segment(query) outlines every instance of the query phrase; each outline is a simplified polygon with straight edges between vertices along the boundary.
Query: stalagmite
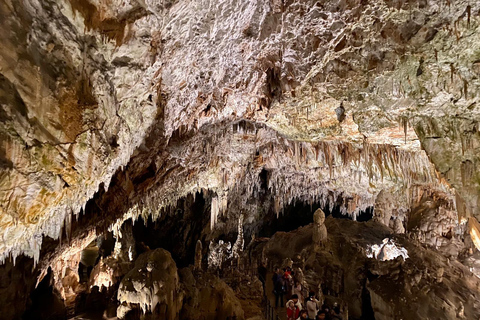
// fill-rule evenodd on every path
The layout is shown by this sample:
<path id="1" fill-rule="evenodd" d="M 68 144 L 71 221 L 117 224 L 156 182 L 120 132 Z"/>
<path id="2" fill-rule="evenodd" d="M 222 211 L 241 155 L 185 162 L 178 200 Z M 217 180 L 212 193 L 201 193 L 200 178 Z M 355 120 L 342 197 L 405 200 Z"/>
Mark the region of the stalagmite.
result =
<path id="1" fill-rule="evenodd" d="M 301 287 L 305 287 L 305 281 L 304 274 L 301 268 L 299 266 L 295 271 L 295 277 L 296 281 L 297 281 L 303 286 Z"/>
<path id="2" fill-rule="evenodd" d="M 201 240 L 197 240 L 196 246 L 195 249 L 195 253 L 194 268 L 198 271 L 200 271 L 202 268 L 202 259 L 203 253 L 202 255 L 203 246 Z"/>
<path id="3" fill-rule="evenodd" d="M 314 251 L 319 252 L 324 245 L 327 239 L 327 230 L 325 224 L 325 214 L 320 208 L 315 211 L 314 215 L 314 219 L 313 240 Z"/>
<path id="4" fill-rule="evenodd" d="M 176 265 L 171 256 L 171 254 L 163 249 L 157 249 L 145 253 L 140 256 L 135 263 L 135 267 L 124 277 L 119 287 L 117 297 L 120 304 L 117 310 L 117 315 L 119 319 L 123 319 L 126 315 L 133 305 L 138 305 L 143 313 L 152 312 L 162 319 L 173 320 L 178 317 L 178 313 L 180 307 L 177 296 L 179 292 L 179 278 Z"/>
<path id="5" fill-rule="evenodd" d="M 244 244 L 243 222 L 244 218 L 243 214 L 241 214 L 238 220 L 238 224 L 237 231 L 238 229 L 237 238 L 232 248 L 232 257 L 234 258 L 238 258 L 240 254 L 243 250 Z"/>
<path id="6" fill-rule="evenodd" d="M 397 233 L 401 234 L 405 233 L 405 227 L 403 225 L 402 221 L 397 217 L 394 221 L 394 228 L 393 228 L 395 233 Z"/>
<path id="7" fill-rule="evenodd" d="M 211 201 L 211 208 L 210 227 L 212 231 L 214 227 L 219 213 L 219 206 L 218 199 L 217 197 L 213 197 Z"/>

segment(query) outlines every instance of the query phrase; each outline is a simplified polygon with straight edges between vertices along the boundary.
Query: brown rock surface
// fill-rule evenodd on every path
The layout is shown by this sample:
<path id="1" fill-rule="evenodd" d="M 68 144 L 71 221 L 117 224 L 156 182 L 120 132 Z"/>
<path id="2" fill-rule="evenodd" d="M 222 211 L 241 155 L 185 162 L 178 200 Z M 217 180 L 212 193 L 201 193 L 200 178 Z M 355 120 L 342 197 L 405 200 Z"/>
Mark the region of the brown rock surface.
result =
<path id="1" fill-rule="evenodd" d="M 43 2 L 23 0 L 16 6 L 7 1 L 1 5 L 2 21 L 1 82 L 2 94 L 2 158 L 0 227 L 5 230 L 0 250 L 3 256 L 25 254 L 37 256 L 43 234 L 57 239 L 63 224 L 69 225 L 71 213 L 78 214 L 100 185 L 109 186 L 114 171 L 127 165 L 132 184 L 126 188 L 127 194 L 141 182 L 142 190 L 123 211 L 157 200 L 155 206 L 164 206 L 181 197 L 204 188 L 216 193 L 220 201 L 236 201 L 229 196 L 237 181 L 248 177 L 250 162 L 272 171 L 270 188 L 276 190 L 278 210 L 294 197 L 307 200 L 343 196 L 344 213 L 355 214 L 376 202 L 375 197 L 382 189 L 394 194 L 401 210 L 409 211 L 412 197 L 421 189 L 445 192 L 453 203 L 452 191 L 437 176 L 429 158 L 457 190 L 469 215 L 475 212 L 477 192 L 474 183 L 475 151 L 475 120 L 475 68 L 479 5 L 467 5 L 462 2 L 394 4 L 388 1 L 365 3 L 359 1 L 295 2 L 280 4 L 229 0 L 215 6 L 208 0 L 165 2 L 130 2 L 78 1 Z M 294 176 L 301 177 L 290 189 L 278 182 Z M 341 104 L 344 111 L 339 123 L 336 112 Z M 296 188 L 313 190 L 307 196 Z M 459 50 L 462 54 L 453 62 Z"/>
<path id="2" fill-rule="evenodd" d="M 189 247 L 199 239 L 216 242 L 222 235 L 231 238 L 240 226 L 249 236 L 260 231 L 263 222 L 282 213 L 291 203 L 319 204 L 324 210 L 338 208 L 340 212 L 354 218 L 373 206 L 373 218 L 405 239 L 413 238 L 442 253 L 432 263 L 439 285 L 449 286 L 449 266 L 444 257 L 452 258 L 455 271 L 457 256 L 466 262 L 479 239 L 465 235 L 467 218 L 480 218 L 478 208 L 480 202 L 479 149 L 480 2 L 459 0 L 434 1 L 292 0 L 287 1 L 201 0 L 107 0 L 3 0 L 0 7 L 0 263 L 23 254 L 34 258 L 40 282 L 52 267 L 55 286 L 69 288 L 76 282 L 62 284 L 62 276 L 77 267 L 82 251 L 101 234 L 112 231 L 117 239 L 126 220 L 176 221 Z M 177 204 L 177 200 L 202 194 L 205 205 L 195 228 L 164 214 Z M 375 309 L 387 318 L 407 310 L 389 305 L 390 293 L 381 291 L 390 279 L 384 275 L 367 285 Z M 477 316 L 476 309 L 456 287 L 453 297 L 441 297 L 432 284 L 433 299 L 454 315 Z M 331 271 L 329 291 L 339 293 L 338 280 L 351 274 Z M 436 311 L 422 308 L 423 294 L 416 293 L 419 317 Z M 126 261 L 132 245 L 125 243 L 115 259 Z M 426 278 L 423 271 L 408 275 L 420 283 Z M 302 235 L 295 241 L 300 248 L 312 240 Z M 6 280 L 17 277 L 8 264 Z M 466 288 L 459 275 L 450 277 Z M 188 236 L 193 228 L 199 236 Z M 244 222 L 237 226 L 240 215 Z"/>
<path id="3" fill-rule="evenodd" d="M 450 260 L 439 253 L 401 235 L 394 236 L 391 230 L 376 222 L 359 223 L 341 219 L 327 218 L 326 223 L 329 233 L 327 244 L 320 252 L 314 253 L 311 238 L 314 229 L 312 225 L 300 228 L 291 232 L 279 232 L 268 241 L 260 242 L 254 251 L 259 253 L 263 251 L 272 266 L 281 266 L 283 259 L 301 254 L 305 255 L 304 266 L 305 279 L 309 289 L 315 292 L 320 284 L 327 303 L 338 302 L 352 319 L 357 319 L 362 316 L 370 318 L 373 313 L 376 319 L 455 319 L 459 308 L 463 306 L 466 319 L 475 319 L 480 316 L 480 307 L 477 302 L 480 285 L 480 280 L 459 262 Z M 388 261 L 379 261 L 365 256 L 368 245 L 379 244 L 387 237 L 394 237 L 398 245 L 408 250 L 409 258 L 404 261 L 401 257 Z"/>

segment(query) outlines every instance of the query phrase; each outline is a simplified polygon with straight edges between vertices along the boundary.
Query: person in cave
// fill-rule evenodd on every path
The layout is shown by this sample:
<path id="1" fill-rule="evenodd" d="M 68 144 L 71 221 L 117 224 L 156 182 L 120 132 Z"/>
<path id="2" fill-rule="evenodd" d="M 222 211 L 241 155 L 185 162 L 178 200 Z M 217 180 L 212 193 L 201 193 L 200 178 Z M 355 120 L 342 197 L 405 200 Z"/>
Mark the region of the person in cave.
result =
<path id="1" fill-rule="evenodd" d="M 337 305 L 336 305 L 331 312 L 331 319 L 334 320 L 343 320 L 343 314 L 342 314 L 339 306 Z"/>
<path id="2" fill-rule="evenodd" d="M 301 310 L 299 316 L 297 320 L 303 320 L 308 319 L 308 314 L 307 310 Z"/>
<path id="3" fill-rule="evenodd" d="M 300 315 L 300 311 L 302 310 L 302 306 L 296 294 L 293 294 L 291 298 L 286 304 L 287 312 L 287 320 L 296 320 Z"/>
<path id="4" fill-rule="evenodd" d="M 296 281 L 295 284 L 292 289 L 292 295 L 295 294 L 299 297 L 299 301 L 304 302 L 303 287 L 300 282 Z"/>
<path id="5" fill-rule="evenodd" d="M 283 278 L 279 268 L 276 268 L 272 278 L 274 290 L 275 300 L 275 307 L 278 308 L 280 301 L 280 306 L 282 306 L 284 301 L 283 298 L 285 287 L 284 288 Z"/>
<path id="6" fill-rule="evenodd" d="M 324 313 L 325 315 L 325 319 L 330 320 L 331 318 L 331 311 L 332 311 L 328 305 L 327 304 L 323 304 L 320 312 L 318 313 Z"/>
<path id="7" fill-rule="evenodd" d="M 290 298 L 293 294 L 293 278 L 294 274 L 290 267 L 288 267 L 284 269 L 283 279 L 285 290 L 286 295 L 287 293 L 287 299 L 291 299 Z"/>
<path id="8" fill-rule="evenodd" d="M 267 280 L 267 267 L 265 266 L 265 262 L 262 262 L 258 267 L 257 271 L 258 273 L 258 278 L 262 283 L 263 291 L 263 295 L 265 295 L 267 294 L 265 290 L 265 283 Z"/>
<path id="9" fill-rule="evenodd" d="M 327 319 L 326 314 L 324 311 L 320 311 L 317 315 L 315 319 L 316 320 L 323 320 Z"/>
<path id="10" fill-rule="evenodd" d="M 306 304 L 306 308 L 308 312 L 308 319 L 310 319 L 314 320 L 319 310 L 318 311 L 318 306 L 319 302 L 316 298 L 314 292 L 310 292 L 309 295 L 309 297 Z"/>

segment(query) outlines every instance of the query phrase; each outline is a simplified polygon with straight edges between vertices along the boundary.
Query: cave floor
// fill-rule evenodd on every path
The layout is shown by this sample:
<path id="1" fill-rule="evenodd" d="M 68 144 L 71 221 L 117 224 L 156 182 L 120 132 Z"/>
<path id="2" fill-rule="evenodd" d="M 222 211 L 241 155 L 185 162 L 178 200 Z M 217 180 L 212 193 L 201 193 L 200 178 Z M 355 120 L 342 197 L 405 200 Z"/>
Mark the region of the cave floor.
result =
<path id="1" fill-rule="evenodd" d="M 273 292 L 273 283 L 271 279 L 272 279 L 273 273 L 268 271 L 267 275 L 266 290 L 267 297 L 269 300 L 271 306 L 275 306 L 275 296 Z M 278 316 L 279 319 L 286 319 L 287 315 L 285 305 L 287 301 L 286 300 L 284 296 L 284 304 L 275 309 L 275 315 L 273 316 Z"/>

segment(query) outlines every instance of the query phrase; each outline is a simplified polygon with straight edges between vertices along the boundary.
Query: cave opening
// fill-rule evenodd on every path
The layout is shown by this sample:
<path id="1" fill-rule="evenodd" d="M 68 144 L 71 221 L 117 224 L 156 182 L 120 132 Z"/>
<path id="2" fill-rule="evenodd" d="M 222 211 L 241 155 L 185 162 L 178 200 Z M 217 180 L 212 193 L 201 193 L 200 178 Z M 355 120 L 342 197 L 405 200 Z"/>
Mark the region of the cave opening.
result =
<path id="1" fill-rule="evenodd" d="M 85 247 L 81 252 L 80 256 L 80 260 L 78 264 L 78 268 L 79 282 L 81 283 L 88 282 L 93 269 L 99 262 L 100 260 L 111 256 L 114 250 L 115 244 L 117 240 L 114 237 L 112 232 L 107 232 L 100 235 L 94 240 Z"/>

